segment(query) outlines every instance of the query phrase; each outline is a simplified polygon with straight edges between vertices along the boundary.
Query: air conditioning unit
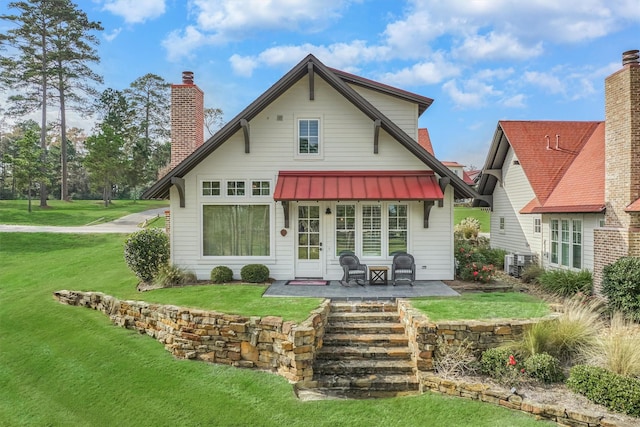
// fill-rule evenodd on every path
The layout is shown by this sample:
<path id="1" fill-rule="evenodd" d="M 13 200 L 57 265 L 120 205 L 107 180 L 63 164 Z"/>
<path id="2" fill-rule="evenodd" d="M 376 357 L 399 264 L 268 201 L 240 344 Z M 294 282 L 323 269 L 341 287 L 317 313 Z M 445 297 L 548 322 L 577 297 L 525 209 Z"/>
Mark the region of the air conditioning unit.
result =
<path id="1" fill-rule="evenodd" d="M 506 254 L 504 260 L 504 271 L 509 274 L 510 274 L 511 265 L 512 267 L 514 264 L 514 255 L 512 254 Z"/>
<path id="2" fill-rule="evenodd" d="M 520 267 L 525 267 L 533 263 L 534 261 L 534 255 L 530 254 L 515 254 L 516 261 L 516 265 Z"/>

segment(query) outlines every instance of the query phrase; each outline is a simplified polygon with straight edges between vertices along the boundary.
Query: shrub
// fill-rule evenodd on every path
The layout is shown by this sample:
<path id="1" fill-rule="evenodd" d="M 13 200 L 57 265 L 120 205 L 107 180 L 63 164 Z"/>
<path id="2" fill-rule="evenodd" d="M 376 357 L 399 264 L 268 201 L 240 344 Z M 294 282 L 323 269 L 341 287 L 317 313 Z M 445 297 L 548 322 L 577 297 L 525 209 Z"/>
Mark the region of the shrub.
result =
<path id="1" fill-rule="evenodd" d="M 616 311 L 621 311 L 624 315 L 637 321 L 640 320 L 640 258 L 630 257 L 625 257 L 619 259 L 612 264 L 605 266 L 603 270 L 602 293 L 607 297 L 610 307 Z"/>
<path id="2" fill-rule="evenodd" d="M 627 376 L 636 377 L 640 376 L 640 332 L 637 325 L 624 318 L 623 313 L 616 312 L 612 317 L 610 327 L 603 332 L 598 338 L 597 343 L 587 354 L 587 359 L 590 363 L 604 368 L 617 374 Z"/>
<path id="3" fill-rule="evenodd" d="M 159 268 L 168 262 L 170 254 L 168 235 L 161 229 L 157 228 L 149 228 L 133 233 L 126 239 L 124 249 L 124 257 L 127 265 L 140 280 L 146 283 L 151 283 Z"/>
<path id="4" fill-rule="evenodd" d="M 233 280 L 233 271 L 229 267 L 225 266 L 217 266 L 211 270 L 210 277 L 211 281 L 215 283 L 227 283 Z"/>
<path id="5" fill-rule="evenodd" d="M 473 240 L 477 239 L 480 229 L 481 225 L 478 219 L 471 217 L 467 217 L 454 227 L 454 231 L 460 238 L 468 240 Z"/>
<path id="6" fill-rule="evenodd" d="M 564 379 L 564 375 L 558 359 L 546 353 L 539 353 L 531 356 L 524 361 L 524 366 L 525 372 L 528 376 L 545 383 L 549 383 L 562 382 Z"/>
<path id="7" fill-rule="evenodd" d="M 480 247 L 479 251 L 485 259 L 487 263 L 492 265 L 496 268 L 502 270 L 504 269 L 504 258 L 508 253 L 505 249 L 486 248 Z"/>
<path id="8" fill-rule="evenodd" d="M 168 264 L 164 264 L 159 267 L 153 279 L 154 284 L 161 287 L 170 287 L 174 286 L 197 282 L 197 278 L 194 273 L 185 270 L 176 266 Z"/>
<path id="9" fill-rule="evenodd" d="M 550 270 L 545 272 L 538 277 L 538 281 L 541 287 L 546 291 L 565 297 L 569 297 L 581 293 L 587 295 L 591 295 L 593 290 L 593 281 L 591 272 L 585 270 L 578 272 L 567 270 Z"/>
<path id="10" fill-rule="evenodd" d="M 474 343 L 465 338 L 460 344 L 449 344 L 443 337 L 438 337 L 437 346 L 437 350 L 434 359 L 434 367 L 436 372 L 441 376 L 445 378 L 455 377 L 459 375 L 468 374 L 474 375 L 478 369 L 478 361 L 473 353 L 473 349 Z"/>
<path id="11" fill-rule="evenodd" d="M 524 283 L 537 284 L 539 283 L 539 277 L 545 272 L 544 268 L 537 264 L 530 264 L 522 270 L 520 278 Z"/>
<path id="12" fill-rule="evenodd" d="M 544 320 L 536 323 L 530 326 L 525 330 L 521 341 L 515 344 L 515 347 L 519 349 L 522 353 L 528 356 L 544 353 L 557 353 L 554 348 L 554 338 L 553 336 L 557 327 L 555 320 Z"/>
<path id="13" fill-rule="evenodd" d="M 576 365 L 570 371 L 570 375 L 566 383 L 569 389 L 586 397 L 594 403 L 601 404 L 614 411 L 621 412 L 637 417 L 640 416 L 640 381 L 636 379 L 622 376 L 611 372 L 599 367 L 584 365 Z"/>
<path id="14" fill-rule="evenodd" d="M 480 368 L 483 373 L 500 382 L 511 385 L 515 384 L 523 379 L 521 369 L 518 365 L 519 354 L 512 349 L 506 347 L 490 348 L 483 352 L 480 363 Z"/>
<path id="15" fill-rule="evenodd" d="M 249 264 L 242 267 L 241 272 L 241 277 L 242 281 L 250 283 L 262 283 L 266 282 L 269 278 L 269 268 L 262 264 Z"/>
<path id="16" fill-rule="evenodd" d="M 458 274 L 462 280 L 471 281 L 479 281 L 486 283 L 490 281 L 495 273 L 495 269 L 493 265 L 487 261 L 482 250 L 475 245 L 465 240 L 457 240 L 455 247 L 455 257 L 458 269 Z"/>

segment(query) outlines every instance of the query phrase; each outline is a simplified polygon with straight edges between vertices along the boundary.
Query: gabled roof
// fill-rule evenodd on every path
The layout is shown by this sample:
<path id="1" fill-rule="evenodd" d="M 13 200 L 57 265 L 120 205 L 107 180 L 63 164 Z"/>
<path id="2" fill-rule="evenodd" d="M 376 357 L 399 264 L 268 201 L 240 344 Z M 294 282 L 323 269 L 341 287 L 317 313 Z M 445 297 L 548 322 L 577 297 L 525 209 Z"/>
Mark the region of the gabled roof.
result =
<path id="1" fill-rule="evenodd" d="M 418 128 L 418 143 L 428 152 L 435 157 L 434 151 L 428 130 L 427 128 Z M 462 180 L 468 185 L 474 185 L 475 181 L 467 171 L 463 170 L 463 175 Z M 464 165 L 454 161 L 442 161 L 442 164 L 448 167 L 455 167 L 464 168 Z"/>
<path id="2" fill-rule="evenodd" d="M 518 162 L 531 186 L 536 197 L 520 211 L 524 213 L 561 212 L 602 212 L 604 208 L 604 122 L 548 121 L 500 121 L 487 157 L 478 186 L 479 194 L 492 195 L 499 179 L 490 171 L 502 170 L 509 148 L 513 149 Z"/>
<path id="3" fill-rule="evenodd" d="M 182 178 L 190 171 L 242 128 L 241 124 L 244 120 L 250 121 L 270 104 L 302 78 L 312 72 L 320 77 L 373 121 L 380 120 L 380 127 L 426 165 L 441 177 L 449 178 L 451 185 L 455 188 L 456 198 L 471 198 L 477 196 L 474 190 L 470 189 L 464 182 L 432 155 L 424 150 L 419 144 L 376 108 L 347 83 L 358 84 L 374 90 L 382 91 L 417 102 L 421 99 L 426 108 L 430 103 L 427 98 L 397 89 L 342 72 L 337 72 L 327 67 L 313 55 L 308 55 L 272 86 L 177 166 L 154 184 L 141 196 L 145 198 L 167 198 L 174 178 Z"/>

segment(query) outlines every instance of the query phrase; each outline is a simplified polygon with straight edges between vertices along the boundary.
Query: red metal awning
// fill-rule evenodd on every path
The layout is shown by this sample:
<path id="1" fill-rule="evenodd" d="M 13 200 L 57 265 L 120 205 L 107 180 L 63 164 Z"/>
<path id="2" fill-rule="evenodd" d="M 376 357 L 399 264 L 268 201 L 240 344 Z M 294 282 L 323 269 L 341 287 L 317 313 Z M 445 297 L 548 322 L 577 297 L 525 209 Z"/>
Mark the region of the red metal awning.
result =
<path id="1" fill-rule="evenodd" d="M 442 200 L 444 196 L 437 179 L 433 171 L 280 171 L 278 177 L 274 195 L 275 201 L 328 200 Z"/>

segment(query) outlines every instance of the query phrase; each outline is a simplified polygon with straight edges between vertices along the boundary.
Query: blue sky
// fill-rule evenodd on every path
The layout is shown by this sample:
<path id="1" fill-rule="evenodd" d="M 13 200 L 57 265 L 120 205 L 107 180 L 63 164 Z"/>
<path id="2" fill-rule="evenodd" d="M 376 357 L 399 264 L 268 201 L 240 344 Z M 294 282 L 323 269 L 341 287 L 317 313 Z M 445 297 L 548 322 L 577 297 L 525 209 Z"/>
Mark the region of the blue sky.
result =
<path id="1" fill-rule="evenodd" d="M 433 104 L 422 116 L 418 125 L 429 129 L 437 158 L 481 167 L 498 120 L 604 120 L 603 78 L 620 68 L 622 51 L 640 48 L 640 5 L 637 0 L 233 0 L 75 0 L 92 20 L 101 21 L 106 31 L 99 35 L 101 62 L 96 71 L 104 76 L 105 88 L 124 89 L 137 78 L 147 73 L 158 74 L 171 83 L 180 83 L 182 70 L 194 71 L 196 84 L 205 92 L 205 106 L 223 108 L 227 120 L 232 118 L 305 56 L 312 52 L 325 64 L 435 99 Z M 79 119 L 75 124 L 90 132 L 91 124 Z M 1 1 L 0 13 L 7 13 L 6 1 Z M 6 23 L 0 23 L 0 30 L 6 31 Z"/>

